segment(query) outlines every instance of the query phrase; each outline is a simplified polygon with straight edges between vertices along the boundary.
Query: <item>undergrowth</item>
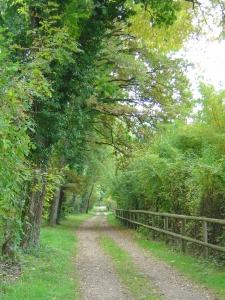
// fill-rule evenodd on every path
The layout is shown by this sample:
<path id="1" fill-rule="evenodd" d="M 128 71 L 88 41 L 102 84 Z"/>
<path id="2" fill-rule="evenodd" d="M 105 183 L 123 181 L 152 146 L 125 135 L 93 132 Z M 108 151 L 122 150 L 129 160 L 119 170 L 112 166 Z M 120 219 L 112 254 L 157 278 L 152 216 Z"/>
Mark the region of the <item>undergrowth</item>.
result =
<path id="1" fill-rule="evenodd" d="M 20 262 L 22 269 L 22 275 L 15 280 L 9 281 L 3 278 L 0 284 L 0 299 L 5 300 L 59 300 L 63 299 L 70 300 L 78 299 L 80 296 L 78 287 L 78 283 L 75 272 L 75 256 L 74 258 L 77 239 L 75 236 L 75 230 L 83 220 L 92 216 L 92 213 L 88 214 L 72 215 L 65 220 L 60 225 L 55 228 L 47 227 L 42 228 L 41 233 L 41 247 L 30 249 L 21 255 Z"/>

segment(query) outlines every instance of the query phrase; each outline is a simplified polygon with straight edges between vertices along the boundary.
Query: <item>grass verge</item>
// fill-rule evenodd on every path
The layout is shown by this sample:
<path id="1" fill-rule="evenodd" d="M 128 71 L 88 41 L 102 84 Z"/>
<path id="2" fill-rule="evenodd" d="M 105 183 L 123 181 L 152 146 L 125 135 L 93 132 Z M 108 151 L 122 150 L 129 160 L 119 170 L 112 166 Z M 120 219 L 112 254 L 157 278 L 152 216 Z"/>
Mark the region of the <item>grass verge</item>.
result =
<path id="1" fill-rule="evenodd" d="M 150 253 L 171 265 L 175 267 L 187 276 L 202 285 L 203 285 L 218 294 L 221 299 L 225 299 L 225 268 L 218 265 L 212 261 L 177 252 L 175 252 L 172 246 L 166 246 L 163 242 L 159 241 L 154 241 L 148 238 L 141 233 L 133 230 L 128 229 L 121 224 L 113 215 L 109 215 L 108 220 L 111 225 L 120 230 L 129 230 L 129 235 L 131 235 L 133 239 L 137 241 L 141 247 L 149 251 Z"/>
<path id="2" fill-rule="evenodd" d="M 70 300 L 74 300 L 79 298 L 79 293 L 78 282 L 76 277 L 74 260 L 76 242 L 75 231 L 82 221 L 93 215 L 89 214 L 71 215 L 58 226 L 55 228 L 46 227 L 41 230 L 41 247 L 37 249 L 33 249 L 24 254 L 21 255 L 21 262 L 23 270 L 22 276 L 10 283 L 2 280 L 0 284 L 0 299 L 5 300 L 59 300 L 63 299 Z"/>
<path id="3" fill-rule="evenodd" d="M 143 274 L 139 274 L 139 270 L 133 266 L 130 256 L 123 250 L 115 244 L 113 240 L 107 237 L 100 237 L 99 241 L 101 245 L 104 249 L 112 258 L 113 263 L 118 273 L 124 284 L 128 289 L 137 299 L 142 300 L 160 300 L 161 298 L 157 292 L 157 288 L 152 284 L 151 286 L 150 277 L 144 277 Z"/>

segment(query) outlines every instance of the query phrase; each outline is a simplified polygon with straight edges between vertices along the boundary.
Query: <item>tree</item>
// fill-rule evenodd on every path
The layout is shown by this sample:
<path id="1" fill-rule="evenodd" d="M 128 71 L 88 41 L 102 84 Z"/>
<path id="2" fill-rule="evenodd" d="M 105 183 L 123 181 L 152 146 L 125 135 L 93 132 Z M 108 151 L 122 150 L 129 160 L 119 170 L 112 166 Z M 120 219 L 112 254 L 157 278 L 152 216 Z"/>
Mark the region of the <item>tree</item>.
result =
<path id="1" fill-rule="evenodd" d="M 49 203 L 49 190 L 54 190 L 53 183 L 61 187 L 57 180 L 60 167 L 54 169 L 55 159 L 64 158 L 63 165 L 73 166 L 78 163 L 81 175 L 88 164 L 85 150 L 94 150 L 100 144 L 113 146 L 122 158 L 122 153 L 127 155 L 131 153 L 129 143 L 138 128 L 138 121 L 144 125 L 149 121 L 152 130 L 162 120 L 168 122 L 183 116 L 180 110 L 182 101 L 189 105 L 189 95 L 187 89 L 187 82 L 180 67 L 184 65 L 178 60 L 171 60 L 163 54 L 149 53 L 146 41 L 142 41 L 143 46 L 126 30 L 135 12 L 131 3 L 122 0 L 110 1 L 38 1 L 15 0 L 2 2 L 0 22 L 3 29 L 1 37 L 4 41 L 4 48 L 0 48 L 3 62 L 3 83 L 7 82 L 7 93 L 1 88 L 6 116 L 3 127 L 8 135 L 3 148 L 8 149 L 16 137 L 16 145 L 20 144 L 16 126 L 20 125 L 20 134 L 23 138 L 21 147 L 16 151 L 15 162 L 21 173 L 20 181 L 16 181 L 17 194 L 23 191 L 23 200 L 17 205 L 23 213 L 14 220 L 22 219 L 23 227 L 21 246 L 39 245 L 41 219 L 45 198 Z M 143 7 L 149 14 L 152 27 L 172 24 L 176 19 L 176 13 L 179 9 L 179 3 L 171 0 L 158 2 L 154 1 L 145 2 Z M 50 213 L 54 225 L 61 201 L 58 197 L 61 193 L 57 190 Z M 91 182 L 95 182 L 94 170 L 89 166 Z M 9 206 L 12 202 L 11 198 L 3 201 Z M 141 103 L 146 109 L 141 112 L 138 108 Z M 9 110 L 6 99 L 13 104 Z M 86 198 L 89 202 L 93 188 Z M 50 173 L 56 180 L 49 179 Z M 29 160 L 29 168 L 24 168 Z M 136 1 L 139 8 L 142 2 Z M 54 175 L 50 170 L 56 170 Z M 3 166 L 7 170 L 7 163 Z"/>
<path id="2" fill-rule="evenodd" d="M 12 60 L 8 47 L 8 38 L 11 34 L 1 26 L 1 40 L 4 41 L 5 47 L 1 46 L 0 60 L 1 62 L 1 81 L 0 90 L 1 98 L 0 102 L 1 112 L 0 124 L 1 138 L 1 198 L 0 202 L 1 210 L 1 215 L 3 219 L 3 229 L 5 237 L 2 248 L 3 254 L 13 256 L 16 248 L 20 241 L 22 229 L 21 218 L 21 209 L 24 204 L 24 199 L 26 192 L 25 182 L 30 180 L 32 167 L 27 158 L 33 146 L 28 133 L 34 131 L 34 124 L 32 119 L 28 113 L 32 105 L 34 96 L 39 95 L 45 96 L 50 94 L 46 80 L 42 77 L 40 73 L 35 74 L 30 64 L 24 69 L 23 62 Z M 32 66 L 39 64 L 35 59 Z M 35 83 L 44 87 L 40 89 Z M 25 80 L 29 77 L 29 81 Z M 5 14 L 1 13 L 2 17 Z"/>
<path id="3" fill-rule="evenodd" d="M 199 89 L 199 90 L 201 94 L 201 98 L 200 98 L 196 101 L 199 106 L 197 117 L 196 116 L 197 121 L 205 123 L 209 125 L 214 128 L 217 132 L 224 132 L 224 121 L 225 111 L 224 102 L 225 92 L 224 90 L 216 91 L 215 92 L 215 88 L 211 85 L 207 85 L 203 83 L 201 83 Z"/>

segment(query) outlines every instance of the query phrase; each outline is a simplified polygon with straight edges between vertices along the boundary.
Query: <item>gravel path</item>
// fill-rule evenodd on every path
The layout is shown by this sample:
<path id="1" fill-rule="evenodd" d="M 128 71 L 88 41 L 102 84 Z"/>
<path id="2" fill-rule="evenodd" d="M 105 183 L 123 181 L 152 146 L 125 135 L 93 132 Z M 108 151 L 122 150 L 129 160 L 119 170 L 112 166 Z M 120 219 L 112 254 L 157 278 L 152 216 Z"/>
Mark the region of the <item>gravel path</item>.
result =
<path id="1" fill-rule="evenodd" d="M 119 246 L 128 253 L 131 257 L 134 265 L 138 267 L 139 273 L 149 277 L 159 289 L 161 297 L 168 300 L 189 300 L 193 299 L 200 300 L 219 300 L 206 289 L 201 288 L 196 284 L 187 279 L 172 267 L 158 260 L 142 249 L 125 233 L 113 229 L 107 222 L 107 216 L 100 216 L 99 214 L 83 222 L 77 232 L 78 244 L 77 268 L 80 279 L 80 285 L 83 296 L 82 300 L 87 300 L 91 299 L 100 300 L 109 300 L 113 299 L 122 300 L 132 300 L 136 299 L 132 297 L 123 285 L 113 267 L 108 256 L 104 252 L 99 245 L 97 239 L 103 235 L 110 237 Z"/>
<path id="2" fill-rule="evenodd" d="M 104 217 L 100 216 L 96 216 L 87 220 L 80 226 L 78 232 L 77 230 L 78 245 L 77 268 L 80 279 L 80 285 L 83 296 L 82 300 L 87 300 L 91 299 L 98 300 L 109 300 L 113 299 L 126 300 L 134 300 L 134 299 L 123 286 L 111 263 L 109 258 L 104 252 L 98 244 L 97 240 L 100 235 L 102 231 L 101 226 Z"/>

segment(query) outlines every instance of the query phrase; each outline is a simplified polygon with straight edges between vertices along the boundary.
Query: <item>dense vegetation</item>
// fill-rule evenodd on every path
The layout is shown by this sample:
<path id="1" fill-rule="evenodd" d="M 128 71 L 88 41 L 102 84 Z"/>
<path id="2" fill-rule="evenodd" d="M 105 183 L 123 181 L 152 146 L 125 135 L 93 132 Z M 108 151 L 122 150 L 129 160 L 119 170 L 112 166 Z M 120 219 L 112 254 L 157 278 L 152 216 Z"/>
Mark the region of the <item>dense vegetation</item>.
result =
<path id="1" fill-rule="evenodd" d="M 53 227 L 67 211 L 87 211 L 94 202 L 105 202 L 109 207 L 114 200 L 121 208 L 151 209 L 170 212 L 200 215 L 223 218 L 225 213 L 224 188 L 224 114 L 223 91 L 216 92 L 213 87 L 202 84 L 200 90 L 202 97 L 197 102 L 200 108 L 198 113 L 191 115 L 194 104 L 190 84 L 186 74 L 187 62 L 172 55 L 181 48 L 184 41 L 204 30 L 205 9 L 203 16 L 194 1 L 150 0 L 146 1 L 60 0 L 52 1 L 2 0 L 0 10 L 0 179 L 0 214 L 2 255 L 13 259 L 17 249 L 40 245 L 40 228 L 43 219 Z M 203 28 L 194 26 L 196 15 Z M 223 27 L 223 13 L 217 20 L 218 24 Z M 221 5 L 220 1 L 213 1 L 212 6 Z"/>

